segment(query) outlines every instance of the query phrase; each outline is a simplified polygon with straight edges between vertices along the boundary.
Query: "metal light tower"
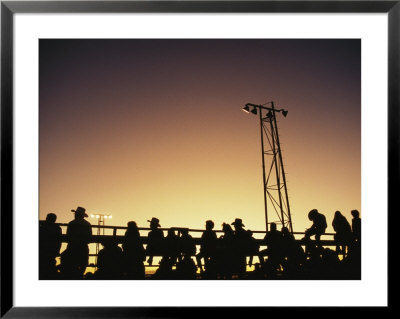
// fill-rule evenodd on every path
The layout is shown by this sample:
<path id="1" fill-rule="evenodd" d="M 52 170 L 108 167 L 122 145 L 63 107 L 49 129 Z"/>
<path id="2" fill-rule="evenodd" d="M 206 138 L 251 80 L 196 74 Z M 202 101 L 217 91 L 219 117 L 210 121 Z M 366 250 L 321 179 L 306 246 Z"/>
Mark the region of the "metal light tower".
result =
<path id="1" fill-rule="evenodd" d="M 108 214 L 93 214 L 92 213 L 91 218 L 96 218 L 98 221 L 98 226 L 105 225 L 105 220 L 107 219 L 111 219 L 112 217 L 112 215 Z M 97 264 L 99 249 L 99 242 L 97 242 L 96 245 L 96 262 L 95 260 L 96 267 L 97 269 Z M 102 228 L 102 232 L 100 227 L 98 227 L 97 229 L 97 233 L 98 237 L 102 233 L 103 236 L 105 234 L 105 230 L 106 229 Z"/>
<path id="2" fill-rule="evenodd" d="M 270 203 L 270 207 L 275 211 L 282 225 L 288 227 L 289 231 L 293 232 L 289 201 L 284 167 L 280 144 L 276 117 L 276 113 L 281 112 L 285 118 L 288 112 L 287 110 L 274 108 L 274 102 L 270 101 L 262 105 L 247 103 L 242 110 L 248 113 L 252 112 L 255 116 L 259 113 L 261 136 L 262 165 L 263 173 L 264 197 L 266 229 L 268 233 L 268 202 Z M 268 171 L 265 170 L 265 162 L 271 162 Z M 264 139 L 268 142 L 267 146 L 264 145 Z M 272 107 L 265 107 L 269 104 Z M 254 108 L 250 111 L 250 107 Z"/>

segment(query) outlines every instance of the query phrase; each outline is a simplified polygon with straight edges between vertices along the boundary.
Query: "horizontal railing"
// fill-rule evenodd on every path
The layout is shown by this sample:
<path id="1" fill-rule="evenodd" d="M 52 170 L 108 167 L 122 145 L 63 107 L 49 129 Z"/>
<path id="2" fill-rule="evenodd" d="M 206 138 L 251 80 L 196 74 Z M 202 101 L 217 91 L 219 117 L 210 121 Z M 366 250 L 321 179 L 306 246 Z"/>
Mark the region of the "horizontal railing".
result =
<path id="1" fill-rule="evenodd" d="M 93 234 L 91 238 L 90 243 L 102 243 L 105 238 L 112 238 L 116 239 L 117 243 L 120 244 L 123 242 L 124 235 L 117 235 L 118 230 L 122 231 L 127 229 L 129 227 L 123 226 L 118 226 L 96 225 L 91 225 L 92 229 L 107 229 L 112 230 L 112 235 L 101 235 Z M 166 232 L 171 229 L 177 231 L 185 229 L 190 233 L 199 233 L 200 237 L 193 237 L 194 245 L 200 245 L 201 234 L 204 232 L 204 229 L 193 229 L 181 227 L 172 227 L 168 228 L 158 228 L 164 232 Z M 321 239 L 320 243 L 324 246 L 332 246 L 336 245 L 334 239 Z M 143 244 L 147 244 L 147 236 L 140 236 L 141 240 Z M 324 237 L 332 237 L 336 234 L 332 233 L 326 233 L 321 236 Z M 138 230 L 141 231 L 151 231 L 150 228 L 139 227 Z M 266 234 L 266 231 L 252 231 L 253 234 Z M 62 234 L 62 242 L 67 243 L 67 238 L 66 234 Z M 58 223 L 56 224 L 63 228 L 68 226 L 68 223 Z M 293 232 L 292 235 L 300 235 L 304 236 L 305 232 Z M 264 240 L 255 238 L 256 241 L 262 246 Z M 223 233 L 223 230 L 213 230 L 217 233 Z M 303 244 L 300 238 L 295 240 L 302 244 Z M 41 223 L 45 221 L 40 221 Z"/>

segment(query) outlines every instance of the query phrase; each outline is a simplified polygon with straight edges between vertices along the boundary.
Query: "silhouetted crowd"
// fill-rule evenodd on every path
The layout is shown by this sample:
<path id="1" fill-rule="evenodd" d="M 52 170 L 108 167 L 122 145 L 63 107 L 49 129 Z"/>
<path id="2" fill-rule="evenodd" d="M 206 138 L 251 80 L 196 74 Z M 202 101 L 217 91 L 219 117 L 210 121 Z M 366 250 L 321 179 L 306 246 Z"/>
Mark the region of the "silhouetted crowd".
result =
<path id="1" fill-rule="evenodd" d="M 336 210 L 332 224 L 335 234 L 336 251 L 325 247 L 321 238 L 327 227 L 326 217 L 315 209 L 310 211 L 308 217 L 312 224 L 305 232 L 305 237 L 298 241 L 286 226 L 278 231 L 276 223 L 271 223 L 269 230 L 261 241 L 254 238 L 252 230 L 245 230 L 242 220 L 238 218 L 231 224 L 223 223 L 222 228 L 223 235 L 218 237 L 214 230 L 214 221 L 207 220 L 200 240 L 200 249 L 197 254 L 195 241 L 186 228 L 169 228 L 165 237 L 158 218 L 153 217 L 150 221 L 150 230 L 146 239 L 141 238 L 137 224 L 133 221 L 128 222 L 126 231 L 120 247 L 116 236 L 103 236 L 102 249 L 98 252 L 96 269 L 94 273 L 86 271 L 89 259 L 89 249 L 88 244 L 92 242 L 92 228 L 90 223 L 84 219 L 88 216 L 84 208 L 79 207 L 74 211 L 75 217 L 67 226 L 66 237 L 67 247 L 60 255 L 62 232 L 56 221 L 57 216 L 52 213 L 48 214 L 45 221 L 40 224 L 39 239 L 39 279 L 134 279 L 145 279 L 145 265 L 146 257 L 149 266 L 153 265 L 153 257 L 161 257 L 157 269 L 149 278 L 157 279 L 272 279 L 361 279 L 361 221 L 358 210 L 351 211 L 353 218 L 350 224 L 340 212 Z M 253 263 L 253 257 L 258 257 L 258 263 Z M 248 271 L 248 266 L 254 266 L 254 271 Z M 60 263 L 56 265 L 56 257 L 60 257 Z M 262 245 L 268 248 L 259 250 Z"/>

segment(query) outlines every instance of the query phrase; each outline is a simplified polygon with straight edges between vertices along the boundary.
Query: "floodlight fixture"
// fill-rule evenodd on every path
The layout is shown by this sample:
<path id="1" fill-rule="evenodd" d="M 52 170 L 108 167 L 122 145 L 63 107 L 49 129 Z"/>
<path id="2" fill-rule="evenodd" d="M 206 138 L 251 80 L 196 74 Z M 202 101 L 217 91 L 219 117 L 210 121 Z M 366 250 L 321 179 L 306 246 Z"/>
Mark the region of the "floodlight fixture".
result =
<path id="1" fill-rule="evenodd" d="M 256 115 L 257 115 L 257 109 L 255 106 L 252 111 L 251 109 L 251 113 L 252 113 Z"/>
<path id="2" fill-rule="evenodd" d="M 286 117 L 288 113 L 288 111 L 287 110 L 283 110 L 282 108 L 282 113 L 284 117 Z"/>
<path id="3" fill-rule="evenodd" d="M 248 113 L 250 112 L 249 108 L 250 107 L 246 105 L 246 106 L 241 109 L 245 112 Z"/>

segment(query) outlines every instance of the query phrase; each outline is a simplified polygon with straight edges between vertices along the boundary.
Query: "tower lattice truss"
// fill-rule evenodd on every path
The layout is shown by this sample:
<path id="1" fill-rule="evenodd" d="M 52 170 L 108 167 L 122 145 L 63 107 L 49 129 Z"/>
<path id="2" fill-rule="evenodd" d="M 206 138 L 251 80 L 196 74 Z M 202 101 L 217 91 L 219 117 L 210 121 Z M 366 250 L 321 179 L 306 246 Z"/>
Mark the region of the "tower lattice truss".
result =
<path id="1" fill-rule="evenodd" d="M 289 201 L 286 179 L 281 149 L 275 112 L 269 112 L 266 117 L 262 119 L 262 128 L 265 142 L 264 145 L 263 154 L 266 167 L 264 172 L 265 176 L 265 182 L 264 189 L 267 199 L 267 209 L 271 218 L 275 213 L 278 219 L 277 221 L 272 220 L 270 221 L 279 223 L 283 226 L 287 227 L 292 233 L 293 231 Z"/>

